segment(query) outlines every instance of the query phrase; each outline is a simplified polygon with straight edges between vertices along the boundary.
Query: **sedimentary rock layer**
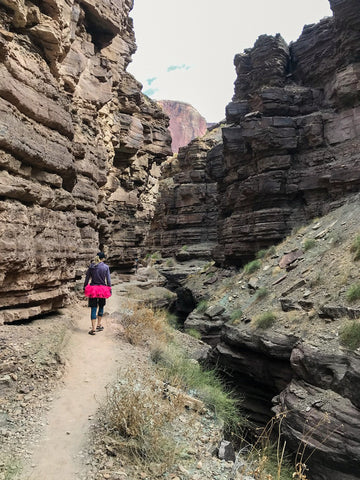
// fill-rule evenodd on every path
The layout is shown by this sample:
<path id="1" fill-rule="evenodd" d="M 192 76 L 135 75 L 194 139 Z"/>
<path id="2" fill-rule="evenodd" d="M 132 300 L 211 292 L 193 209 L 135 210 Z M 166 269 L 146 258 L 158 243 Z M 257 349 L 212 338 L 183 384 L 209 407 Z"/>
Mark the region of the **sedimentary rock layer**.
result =
<path id="1" fill-rule="evenodd" d="M 217 150 L 215 146 L 220 143 L 220 133 L 218 128 L 203 137 L 193 140 L 188 147 L 181 148 L 177 157 L 173 157 L 163 164 L 157 204 L 149 235 L 146 241 L 148 248 L 155 250 L 160 248 L 163 256 L 177 255 L 178 258 L 210 258 L 212 250 L 216 243 L 217 235 L 218 202 L 217 191 L 217 179 L 222 167 L 218 162 L 219 156 L 214 154 Z M 211 158 L 208 157 L 211 150 Z"/>
<path id="2" fill-rule="evenodd" d="M 360 70 L 359 55 L 360 43 L 359 32 L 360 12 L 354 0 L 331 1 L 334 16 L 315 25 L 305 26 L 301 37 L 289 46 L 280 36 L 260 36 L 253 47 L 235 56 L 234 62 L 237 74 L 234 97 L 226 109 L 226 124 L 222 129 L 222 145 L 207 153 L 205 170 L 211 168 L 214 157 L 217 157 L 218 175 L 214 181 L 217 185 L 217 245 L 213 251 L 213 258 L 221 265 L 242 265 L 252 258 L 256 252 L 281 240 L 295 227 L 340 205 L 349 194 L 358 191 L 360 184 Z M 166 192 L 166 204 L 180 206 L 178 192 L 185 188 L 179 175 Z M 181 219 L 173 209 L 164 225 L 176 224 Z M 187 214 L 190 218 L 200 210 L 198 206 L 189 204 Z M 180 154 L 197 156 L 192 144 Z M 198 242 L 197 237 L 188 232 L 189 244 Z M 170 239 L 164 235 L 168 248 Z M 198 155 L 202 155 L 202 145 Z"/>
<path id="3" fill-rule="evenodd" d="M 104 247 L 112 266 L 121 268 L 132 263 L 143 240 L 152 211 L 159 173 L 159 164 L 171 153 L 168 120 L 159 107 L 141 94 L 141 85 L 125 70 L 136 47 L 130 15 L 133 0 L 112 0 L 98 3 L 93 1 L 25 2 L 21 0 L 0 1 L 0 214 L 1 218 L 0 261 L 0 321 L 13 321 L 31 317 L 62 306 L 71 286 L 99 247 Z"/>

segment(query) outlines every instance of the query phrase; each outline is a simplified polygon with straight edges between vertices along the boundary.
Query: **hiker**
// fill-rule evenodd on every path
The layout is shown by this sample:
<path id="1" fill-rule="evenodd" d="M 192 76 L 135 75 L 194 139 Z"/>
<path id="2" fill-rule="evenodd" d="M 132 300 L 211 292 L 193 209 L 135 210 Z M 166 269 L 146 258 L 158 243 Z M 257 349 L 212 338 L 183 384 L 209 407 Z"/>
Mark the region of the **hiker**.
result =
<path id="1" fill-rule="evenodd" d="M 88 268 L 84 284 L 84 293 L 86 297 L 89 297 L 88 306 L 91 307 L 91 329 L 88 333 L 91 335 L 95 335 L 96 331 L 101 332 L 104 328 L 101 323 L 106 299 L 111 296 L 111 280 L 109 267 L 104 262 L 106 257 L 103 252 L 99 252 Z"/>

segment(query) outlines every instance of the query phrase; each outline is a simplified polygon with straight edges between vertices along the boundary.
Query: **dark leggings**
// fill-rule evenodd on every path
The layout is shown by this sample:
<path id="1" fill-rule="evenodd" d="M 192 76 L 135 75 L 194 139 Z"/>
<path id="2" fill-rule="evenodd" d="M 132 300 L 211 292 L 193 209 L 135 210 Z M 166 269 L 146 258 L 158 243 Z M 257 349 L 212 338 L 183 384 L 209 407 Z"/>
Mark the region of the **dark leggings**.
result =
<path id="1" fill-rule="evenodd" d="M 94 320 L 98 317 L 96 316 L 102 317 L 103 315 L 103 313 L 104 307 L 102 307 L 98 306 L 100 307 L 91 307 L 91 320 Z M 97 309 L 98 308 L 98 311 Z"/>
<path id="2" fill-rule="evenodd" d="M 91 307 L 91 320 L 96 320 L 97 316 L 102 317 L 103 315 L 104 308 L 105 304 L 105 299 L 101 298 L 97 299 L 98 298 L 92 298 L 90 299 L 89 300 L 89 307 Z"/>

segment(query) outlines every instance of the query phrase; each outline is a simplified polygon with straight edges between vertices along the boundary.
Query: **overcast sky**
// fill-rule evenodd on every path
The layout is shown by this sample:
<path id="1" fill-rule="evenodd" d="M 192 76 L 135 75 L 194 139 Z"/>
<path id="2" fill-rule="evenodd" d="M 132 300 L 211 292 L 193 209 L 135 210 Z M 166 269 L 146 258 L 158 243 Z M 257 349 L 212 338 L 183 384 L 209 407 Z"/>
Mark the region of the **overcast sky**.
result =
<path id="1" fill-rule="evenodd" d="M 153 99 L 163 99 L 183 101 L 191 104 L 210 122 L 217 122 L 225 118 L 225 107 L 232 99 L 236 75 L 233 62 L 234 56 L 247 48 L 252 47 L 258 36 L 264 33 L 273 35 L 279 32 L 288 43 L 299 38 L 304 25 L 318 22 L 321 18 L 332 15 L 328 0 L 160 0 L 135 0 L 133 10 L 130 15 L 133 19 L 138 49 L 128 69 L 143 85 L 143 92 Z"/>

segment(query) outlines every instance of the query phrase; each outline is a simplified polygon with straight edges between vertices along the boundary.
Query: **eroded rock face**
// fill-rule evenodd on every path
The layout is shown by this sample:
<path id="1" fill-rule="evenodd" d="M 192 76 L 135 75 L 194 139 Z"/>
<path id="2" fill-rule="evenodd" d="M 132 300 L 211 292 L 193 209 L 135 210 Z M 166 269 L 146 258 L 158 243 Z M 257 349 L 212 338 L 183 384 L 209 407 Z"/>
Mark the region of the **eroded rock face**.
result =
<path id="1" fill-rule="evenodd" d="M 323 20 L 317 24 L 304 27 L 303 33 L 297 41 L 288 46 L 281 36 L 260 36 L 253 47 L 234 58 L 237 75 L 234 97 L 226 109 L 226 124 L 222 129 L 222 145 L 207 153 L 207 166 L 217 157 L 217 175 L 215 181 L 217 185 L 217 245 L 213 251 L 213 258 L 221 265 L 244 265 L 258 251 L 280 241 L 295 227 L 340 205 L 349 194 L 358 191 L 360 184 L 360 161 L 358 153 L 360 145 L 360 93 L 359 32 L 360 12 L 354 0 L 331 1 L 334 16 Z M 166 192 L 167 204 L 176 205 L 178 192 L 185 187 L 179 178 Z M 196 155 L 193 144 L 181 155 Z M 198 208 L 188 205 L 187 215 L 195 213 Z M 173 223 L 180 221 L 177 212 L 173 210 Z M 165 242 L 172 241 L 166 236 Z"/>
<path id="2" fill-rule="evenodd" d="M 146 242 L 149 248 L 153 250 L 161 249 L 162 255 L 167 256 L 175 255 L 180 259 L 185 260 L 193 258 L 210 259 L 212 250 L 216 244 L 217 234 L 218 203 L 217 186 L 217 180 L 223 167 L 218 163 L 220 154 L 215 146 L 220 145 L 221 138 L 219 129 L 215 129 L 204 137 L 193 140 L 188 147 L 181 148 L 178 155 L 169 159 L 163 166 L 158 199 L 155 213 L 148 238 Z"/>
<path id="3" fill-rule="evenodd" d="M 176 154 L 179 150 L 179 148 L 188 145 L 190 141 L 197 137 L 201 137 L 206 133 L 207 125 L 205 118 L 191 105 L 183 102 L 167 100 L 161 100 L 157 102 L 168 116 L 170 119 L 170 123 L 169 127 L 172 138 L 172 151 Z"/>
<path id="4" fill-rule="evenodd" d="M 355 259 L 352 246 L 358 233 L 360 205 L 360 194 L 354 194 L 344 205 L 318 220 L 311 222 L 269 251 L 261 261 L 260 268 L 251 274 L 242 270 L 228 283 L 219 283 L 213 286 L 213 296 L 209 298 L 207 311 L 192 313 L 185 322 L 185 328 L 196 328 L 207 343 L 217 335 L 218 341 L 212 352 L 213 362 L 224 370 L 233 386 L 243 395 L 245 410 L 251 420 L 264 425 L 271 419 L 278 422 L 282 437 L 299 462 L 305 463 L 309 468 L 308 478 L 312 480 L 359 480 L 360 444 L 360 405 L 358 394 L 360 367 L 360 349 L 344 336 L 345 328 L 355 327 L 350 336 L 352 342 L 356 337 L 355 331 L 360 317 L 360 299 L 349 299 L 349 287 L 358 282 L 358 263 Z M 315 241 L 312 249 L 301 248 L 310 237 Z M 262 322 L 273 316 L 272 325 Z M 343 274 L 350 279 L 344 286 Z M 212 317 L 211 310 L 219 315 Z"/>
<path id="5" fill-rule="evenodd" d="M 259 250 L 279 241 L 295 226 L 314 216 L 322 215 L 342 202 L 349 193 L 358 191 L 360 183 L 360 165 L 357 152 L 359 147 L 359 66 L 357 53 L 360 47 L 358 28 L 360 13 L 354 1 L 345 0 L 331 3 L 335 17 L 322 20 L 319 24 L 305 27 L 301 37 L 289 47 L 279 35 L 275 37 L 260 36 L 253 48 L 235 57 L 237 76 L 233 101 L 227 108 L 227 121 L 236 124 L 223 129 L 225 175 L 219 183 L 220 198 L 219 231 L 219 242 L 222 247 L 216 255 L 218 262 L 242 264 Z"/>
<path id="6" fill-rule="evenodd" d="M 129 13 L 133 5 L 133 0 L 112 0 L 106 3 L 93 1 L 25 2 L 21 0 L 2 0 L 0 4 L 0 193 L 1 197 L 0 321 L 13 321 L 31 317 L 62 306 L 67 296 L 69 288 L 101 245 L 106 249 L 111 266 L 122 267 L 131 264 L 143 240 L 153 208 L 160 163 L 171 153 L 167 119 L 159 107 L 141 94 L 141 85 L 125 70 L 136 47 Z"/>

